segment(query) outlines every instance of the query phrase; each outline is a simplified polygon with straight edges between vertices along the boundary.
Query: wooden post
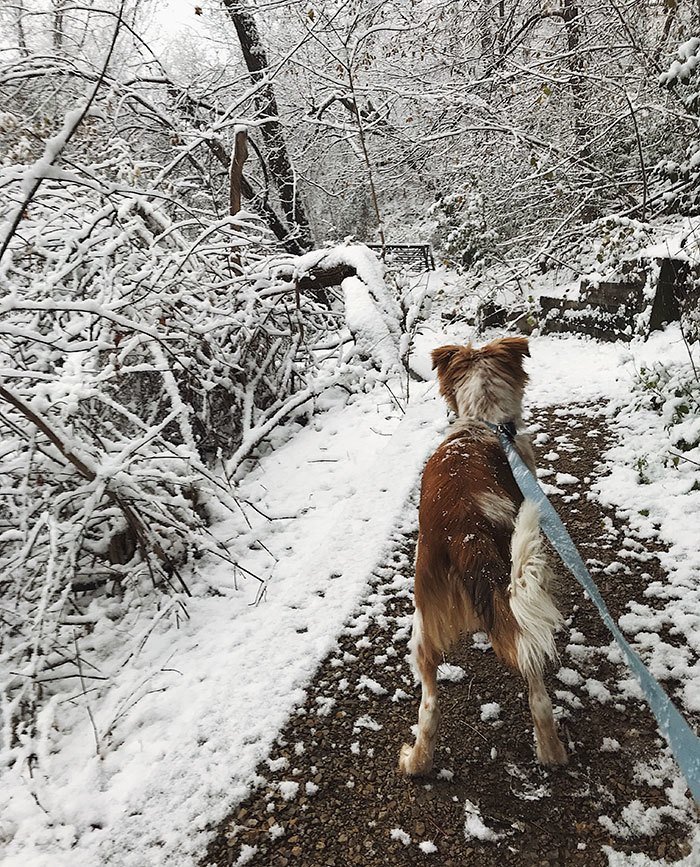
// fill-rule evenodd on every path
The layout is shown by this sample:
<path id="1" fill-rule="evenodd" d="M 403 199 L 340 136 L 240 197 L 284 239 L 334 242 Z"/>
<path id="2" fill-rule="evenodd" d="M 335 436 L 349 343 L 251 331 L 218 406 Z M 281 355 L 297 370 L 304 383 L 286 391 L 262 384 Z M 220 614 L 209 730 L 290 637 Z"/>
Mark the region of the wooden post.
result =
<path id="1" fill-rule="evenodd" d="M 243 169 L 244 163 L 248 156 L 247 135 L 247 127 L 237 127 L 235 132 L 234 147 L 231 159 L 229 175 L 230 181 L 230 194 L 229 212 L 232 217 L 241 210 L 241 192 Z"/>
<path id="2" fill-rule="evenodd" d="M 664 324 L 681 319 L 680 299 L 687 291 L 686 282 L 688 275 L 688 267 L 685 261 L 669 257 L 661 260 L 657 287 L 653 302 L 649 325 L 649 331 L 660 330 Z"/>

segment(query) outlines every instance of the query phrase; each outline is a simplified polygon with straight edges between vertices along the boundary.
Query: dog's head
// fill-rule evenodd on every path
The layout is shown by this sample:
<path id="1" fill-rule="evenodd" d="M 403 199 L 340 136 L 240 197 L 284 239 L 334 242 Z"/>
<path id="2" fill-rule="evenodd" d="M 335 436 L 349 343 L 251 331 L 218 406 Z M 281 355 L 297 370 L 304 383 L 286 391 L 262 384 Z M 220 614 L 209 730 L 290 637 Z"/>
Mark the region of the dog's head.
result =
<path id="1" fill-rule="evenodd" d="M 449 345 L 440 347 L 432 351 L 433 368 L 437 370 L 440 391 L 450 407 L 460 416 L 470 415 L 481 416 L 488 419 L 498 416 L 500 421 L 519 418 L 522 398 L 528 376 L 523 367 L 523 358 L 529 356 L 528 339 L 523 337 L 506 337 L 494 341 L 478 349 L 473 348 L 471 344 L 465 346 Z"/>

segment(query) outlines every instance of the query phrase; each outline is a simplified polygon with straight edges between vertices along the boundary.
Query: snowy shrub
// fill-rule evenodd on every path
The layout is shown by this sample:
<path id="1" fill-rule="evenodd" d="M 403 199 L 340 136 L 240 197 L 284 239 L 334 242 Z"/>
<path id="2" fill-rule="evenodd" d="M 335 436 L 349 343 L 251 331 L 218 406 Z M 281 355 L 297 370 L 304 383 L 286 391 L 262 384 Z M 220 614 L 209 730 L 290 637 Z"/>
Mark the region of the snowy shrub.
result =
<path id="1" fill-rule="evenodd" d="M 666 466 L 677 466 L 684 460 L 697 461 L 697 457 L 689 453 L 695 452 L 700 457 L 700 378 L 691 358 L 688 364 L 665 365 L 660 363 L 640 368 L 637 382 L 634 389 L 635 406 L 649 408 L 661 417 L 669 438 L 669 449 L 665 454 L 654 457 Z M 640 477 L 644 476 L 650 457 L 641 456 L 639 465 Z"/>
<path id="2" fill-rule="evenodd" d="M 697 69 L 700 62 L 700 37 L 695 36 L 678 46 L 676 57 L 669 66 L 659 77 L 659 85 L 671 89 L 681 86 L 680 98 L 687 110 L 695 114 L 700 107 L 698 85 Z"/>
<path id="3" fill-rule="evenodd" d="M 212 499 L 233 504 L 233 491 L 214 467 L 218 460 L 232 476 L 248 454 L 277 424 L 324 386 L 325 379 L 314 377 L 314 358 L 308 348 L 337 321 L 328 309 L 299 295 L 264 262 L 252 262 L 244 275 L 229 266 L 229 253 L 244 236 L 254 239 L 262 233 L 254 222 L 224 220 L 204 226 L 175 225 L 144 197 L 86 198 L 76 186 L 47 183 L 12 242 L 2 273 L 0 312 L 0 354 L 2 361 L 0 432 L 3 454 L 0 482 L 4 495 L 0 508 L 0 588 L 10 669 L 21 674 L 2 685 L 13 694 L 7 713 L 27 715 L 40 696 L 47 668 L 76 659 L 63 624 L 83 608 L 77 596 L 87 591 L 123 595 L 130 584 L 188 594 L 182 567 L 208 549 L 228 558 L 207 531 L 207 505 Z"/>
<path id="4" fill-rule="evenodd" d="M 684 140 L 677 152 L 666 155 L 655 164 L 651 173 L 651 181 L 660 187 L 664 212 L 690 216 L 699 214 L 698 185 L 700 181 L 700 144 L 697 140 L 697 129 L 694 123 L 688 136 L 684 136 Z M 659 77 L 659 83 L 662 88 L 671 91 L 689 115 L 688 119 L 697 115 L 700 104 L 700 80 L 697 69 L 700 58 L 700 37 L 693 37 L 678 46 L 676 57 Z"/>
<path id="5" fill-rule="evenodd" d="M 634 282 L 643 278 L 644 271 L 635 254 L 651 243 L 652 237 L 651 226 L 636 219 L 609 215 L 593 222 L 587 229 L 581 241 L 580 247 L 582 260 L 588 263 L 586 270 L 596 272 L 608 280 L 613 279 L 620 282 Z"/>
<path id="6" fill-rule="evenodd" d="M 77 183 L 47 181 L 11 241 L 1 274 L 0 335 L 3 381 L 0 390 L 0 435 L 4 458 L 0 475 L 0 563 L 3 627 L 9 637 L 2 649 L 13 676 L 1 684 L 9 719 L 31 718 L 46 692 L 47 671 L 59 665 L 62 677 L 72 677 L 79 662 L 73 643 L 84 605 L 96 595 L 148 594 L 151 589 L 188 595 L 184 568 L 207 551 L 233 561 L 207 530 L 209 503 L 236 504 L 232 479 L 250 452 L 287 417 L 335 382 L 353 388 L 369 365 L 390 369 L 398 353 L 398 320 L 382 309 L 377 296 L 380 273 L 373 274 L 375 296 L 359 277 L 350 278 L 363 300 L 354 314 L 356 343 L 369 345 L 362 368 L 342 358 L 345 339 L 328 340 L 345 329 L 342 300 L 322 303 L 297 288 L 300 260 L 265 255 L 265 234 L 252 217 L 174 222 L 145 195 L 103 195 L 101 190 L 85 192 Z M 370 347 L 381 328 L 381 353 Z M 354 254 L 359 266 L 366 253 Z"/>
<path id="7" fill-rule="evenodd" d="M 698 198 L 698 190 L 700 183 L 700 144 L 692 141 L 685 149 L 684 154 L 677 158 L 669 157 L 665 158 L 655 165 L 651 173 L 651 180 L 658 183 L 662 188 L 662 199 L 665 213 L 695 216 L 700 212 L 700 202 Z"/>
<path id="8" fill-rule="evenodd" d="M 475 183 L 464 187 L 460 192 L 441 195 L 432 206 L 429 212 L 437 221 L 434 237 L 434 242 L 448 260 L 459 268 L 469 268 L 479 261 L 486 259 L 497 237 L 497 233 L 487 225 L 484 197 Z"/>
<path id="9" fill-rule="evenodd" d="M 83 649 L 97 622 L 91 611 L 95 603 L 116 627 L 130 606 L 151 606 L 156 622 L 166 612 L 182 618 L 195 561 L 207 551 L 230 562 L 233 573 L 246 570 L 208 530 L 212 512 L 236 507 L 235 480 L 249 454 L 297 410 L 310 412 L 315 396 L 331 385 L 357 388 L 368 366 L 385 377 L 399 356 L 399 317 L 382 282 L 381 270 L 367 250 L 341 251 L 355 273 L 354 328 L 346 329 L 346 298 L 335 289 L 324 292 L 299 287 L 306 270 L 329 254 L 328 250 L 310 261 L 277 252 L 268 229 L 251 213 L 222 216 L 218 199 L 227 200 L 223 177 L 193 155 L 197 147 L 207 152 L 207 138 L 190 125 L 185 146 L 141 90 L 116 100 L 118 88 L 88 76 L 88 99 L 81 84 L 60 89 L 51 103 L 52 117 L 33 109 L 53 76 L 29 56 L 10 61 L 3 72 L 21 83 L 9 90 L 0 122 L 2 210 L 0 217 L 0 529 L 0 695 L 4 749 L 22 744 L 29 755 L 40 708 L 77 679 L 83 685 L 96 676 Z M 142 130 L 144 105 L 152 126 Z"/>
<path id="10" fill-rule="evenodd" d="M 700 342 L 700 278 L 696 271 L 693 276 L 684 298 L 680 299 L 681 319 L 682 323 L 687 339 L 694 343 Z"/>

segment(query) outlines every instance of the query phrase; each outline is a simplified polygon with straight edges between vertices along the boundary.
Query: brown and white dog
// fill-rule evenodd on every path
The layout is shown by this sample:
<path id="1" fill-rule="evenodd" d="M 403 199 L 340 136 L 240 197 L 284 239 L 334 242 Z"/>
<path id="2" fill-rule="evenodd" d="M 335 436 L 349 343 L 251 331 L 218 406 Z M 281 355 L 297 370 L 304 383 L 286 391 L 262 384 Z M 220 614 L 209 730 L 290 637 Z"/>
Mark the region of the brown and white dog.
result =
<path id="1" fill-rule="evenodd" d="M 423 687 L 415 746 L 402 745 L 398 769 L 407 775 L 420 775 L 431 771 L 440 715 L 437 700 L 436 670 L 443 656 L 463 632 L 486 631 L 497 656 L 526 679 L 536 739 L 537 758 L 544 764 L 564 764 L 568 758 L 557 733 L 550 700 L 542 678 L 545 661 L 556 657 L 554 634 L 562 618 L 548 591 L 552 577 L 543 548 L 536 504 L 523 500 L 497 436 L 482 422 L 513 423 L 518 431 L 522 426 L 522 398 L 528 377 L 523 368 L 523 357 L 529 354 L 527 338 L 506 337 L 479 348 L 453 345 L 440 347 L 431 353 L 443 397 L 459 417 L 425 467 L 422 481 L 415 581 L 415 611 L 410 645 L 413 665 Z M 519 433 L 514 440 L 518 452 L 534 473 L 534 456 L 529 438 Z"/>

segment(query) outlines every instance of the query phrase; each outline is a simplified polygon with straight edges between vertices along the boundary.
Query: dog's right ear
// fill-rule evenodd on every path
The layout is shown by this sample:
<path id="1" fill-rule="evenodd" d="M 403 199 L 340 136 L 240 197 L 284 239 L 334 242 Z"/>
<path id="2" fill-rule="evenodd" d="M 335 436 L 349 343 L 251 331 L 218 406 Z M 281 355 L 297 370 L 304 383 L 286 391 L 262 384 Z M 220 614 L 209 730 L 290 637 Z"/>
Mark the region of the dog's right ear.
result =
<path id="1" fill-rule="evenodd" d="M 432 368 L 438 371 L 438 375 L 443 374 L 450 362 L 456 354 L 460 352 L 464 347 L 456 345 L 447 345 L 434 349 L 431 354 L 432 362 Z"/>
<path id="2" fill-rule="evenodd" d="M 445 399 L 448 405 L 457 414 L 458 408 L 455 397 L 454 388 L 455 368 L 460 369 L 458 364 L 451 368 L 452 362 L 461 359 L 468 363 L 473 355 L 471 345 L 464 346 L 456 345 L 447 345 L 432 350 L 432 367 L 437 370 L 440 392 Z"/>

